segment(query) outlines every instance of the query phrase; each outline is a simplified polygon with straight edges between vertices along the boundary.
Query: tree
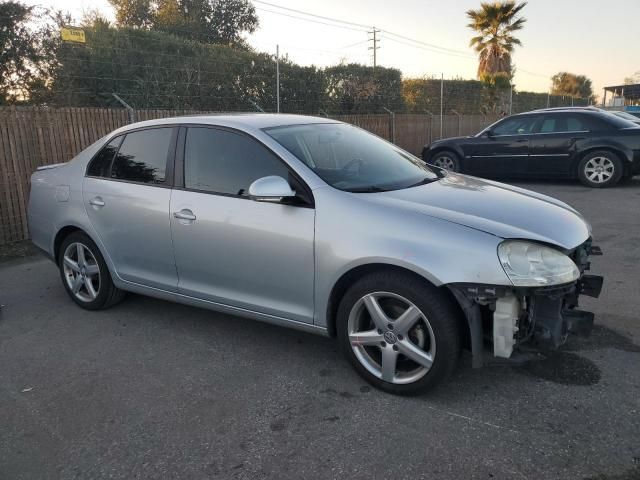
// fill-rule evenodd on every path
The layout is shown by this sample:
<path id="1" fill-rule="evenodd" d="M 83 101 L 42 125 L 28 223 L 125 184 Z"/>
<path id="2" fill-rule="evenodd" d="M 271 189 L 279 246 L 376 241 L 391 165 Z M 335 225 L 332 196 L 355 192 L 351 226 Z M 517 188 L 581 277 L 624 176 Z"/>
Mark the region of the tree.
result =
<path id="1" fill-rule="evenodd" d="M 50 73 L 55 64 L 55 49 L 59 42 L 58 26 L 66 21 L 60 13 L 36 12 L 37 7 L 27 6 L 15 1 L 9 1 L 0 4 L 0 103 L 16 103 L 32 101 L 36 96 L 40 99 L 44 98 L 50 78 Z"/>
<path id="2" fill-rule="evenodd" d="M 514 32 L 522 29 L 526 19 L 518 15 L 527 4 L 526 2 L 517 3 L 513 0 L 501 2 L 481 3 L 481 8 L 477 10 L 469 10 L 465 13 L 471 21 L 467 26 L 479 34 L 470 40 L 470 46 L 474 48 L 479 55 L 478 78 L 482 79 L 485 74 L 494 75 L 500 73 L 505 73 L 512 77 L 512 62 L 511 55 L 515 47 L 521 45 L 520 40 L 513 36 Z"/>
<path id="3" fill-rule="evenodd" d="M 244 32 L 253 33 L 260 24 L 253 5 L 246 0 L 218 0 L 213 3 L 213 13 L 211 23 L 214 27 L 219 41 L 215 43 L 236 44 L 241 40 L 240 34 Z"/>
<path id="4" fill-rule="evenodd" d="M 640 83 L 640 69 L 630 76 L 624 78 L 624 83 L 625 85 L 636 84 Z"/>
<path id="5" fill-rule="evenodd" d="M 199 42 L 230 45 L 247 47 L 242 38 L 244 32 L 253 33 L 260 23 L 254 7 L 249 0 L 109 0 L 116 10 L 116 20 L 118 26 L 157 30 Z"/>
<path id="6" fill-rule="evenodd" d="M 118 25 L 140 28 L 148 28 L 153 24 L 154 16 L 154 5 L 152 5 L 151 0 L 109 0 L 110 4 L 114 7 L 116 15 L 116 21 Z"/>
<path id="7" fill-rule="evenodd" d="M 593 97 L 592 82 L 584 75 L 578 75 L 567 72 L 560 72 L 552 77 L 551 95 L 563 95 L 575 98 L 592 99 Z"/>

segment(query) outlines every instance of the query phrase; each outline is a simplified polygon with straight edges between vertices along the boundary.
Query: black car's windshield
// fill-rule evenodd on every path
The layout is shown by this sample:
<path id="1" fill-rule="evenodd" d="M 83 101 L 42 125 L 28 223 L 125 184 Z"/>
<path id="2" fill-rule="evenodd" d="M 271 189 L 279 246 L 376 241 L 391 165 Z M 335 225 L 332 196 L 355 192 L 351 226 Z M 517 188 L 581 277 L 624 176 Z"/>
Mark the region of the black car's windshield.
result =
<path id="1" fill-rule="evenodd" d="M 640 118 L 637 117 L 629 113 L 622 111 L 616 111 L 614 112 L 607 112 L 616 116 L 617 117 L 630 122 L 637 126 L 640 121 Z"/>
<path id="2" fill-rule="evenodd" d="M 354 192 L 372 192 L 402 189 L 434 181 L 438 178 L 422 161 L 387 142 L 354 126 L 343 124 L 327 124 L 295 125 L 265 129 L 266 133 L 273 138 L 309 167 L 328 184 L 339 189 Z"/>

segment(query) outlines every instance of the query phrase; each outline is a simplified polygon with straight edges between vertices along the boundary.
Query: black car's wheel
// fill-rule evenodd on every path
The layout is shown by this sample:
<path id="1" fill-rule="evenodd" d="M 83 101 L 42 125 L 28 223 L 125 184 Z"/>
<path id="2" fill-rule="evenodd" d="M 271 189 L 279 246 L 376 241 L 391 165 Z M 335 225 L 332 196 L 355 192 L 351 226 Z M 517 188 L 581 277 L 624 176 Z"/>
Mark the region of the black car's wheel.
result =
<path id="1" fill-rule="evenodd" d="M 107 308 L 119 302 L 124 296 L 124 292 L 116 287 L 113 283 L 107 266 L 98 248 L 88 235 L 82 232 L 74 232 L 63 240 L 58 257 L 58 263 L 63 284 L 67 292 L 74 302 L 83 308 L 90 310 L 97 310 Z"/>
<path id="2" fill-rule="evenodd" d="M 456 172 L 460 172 L 460 161 L 458 155 L 454 152 L 445 150 L 435 154 L 429 162 L 430 163 L 438 167 L 451 171 Z"/>
<path id="3" fill-rule="evenodd" d="M 447 297 L 435 287 L 414 275 L 391 271 L 384 271 L 363 277 L 350 288 L 341 301 L 337 313 L 337 334 L 341 349 L 360 375 L 377 388 L 396 394 L 412 394 L 422 392 L 445 380 L 455 370 L 460 352 L 460 335 L 456 310 Z"/>
<path id="4" fill-rule="evenodd" d="M 578 166 L 578 175 L 581 182 L 586 186 L 598 188 L 608 187 L 617 184 L 623 176 L 623 165 L 619 157 L 611 151 L 595 151 L 588 154 L 581 160 Z"/>

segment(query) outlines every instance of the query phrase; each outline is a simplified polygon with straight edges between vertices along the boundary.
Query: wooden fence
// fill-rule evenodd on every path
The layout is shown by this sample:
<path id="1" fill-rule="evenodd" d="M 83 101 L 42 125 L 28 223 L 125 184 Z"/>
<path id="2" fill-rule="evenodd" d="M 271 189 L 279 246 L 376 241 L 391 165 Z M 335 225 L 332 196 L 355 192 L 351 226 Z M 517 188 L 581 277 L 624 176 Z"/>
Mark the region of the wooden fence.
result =
<path id="1" fill-rule="evenodd" d="M 39 166 L 67 161 L 101 137 L 130 122 L 128 112 L 122 109 L 85 108 L 0 107 L 0 245 L 28 238 L 26 210 L 28 200 L 30 175 Z M 386 114 L 347 115 L 334 118 L 357 125 L 389 140 L 395 135 L 395 143 L 414 154 L 419 155 L 424 144 L 440 137 L 440 116 L 398 114 L 393 118 Z M 442 138 L 475 133 L 496 119 L 478 115 L 463 116 L 447 115 L 442 118 Z M 199 113 L 185 110 L 135 110 L 136 120 L 144 120 Z"/>

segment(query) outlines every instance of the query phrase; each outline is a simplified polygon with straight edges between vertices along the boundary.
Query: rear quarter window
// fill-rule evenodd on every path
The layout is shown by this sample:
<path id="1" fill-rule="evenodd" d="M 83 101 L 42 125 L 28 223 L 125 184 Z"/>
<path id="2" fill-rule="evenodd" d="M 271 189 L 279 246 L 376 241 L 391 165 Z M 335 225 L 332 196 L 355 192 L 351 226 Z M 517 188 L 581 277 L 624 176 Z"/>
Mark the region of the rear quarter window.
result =
<path id="1" fill-rule="evenodd" d="M 87 169 L 86 175 L 94 177 L 109 177 L 112 161 L 124 137 L 120 136 L 113 139 L 99 151 L 91 161 Z"/>
<path id="2" fill-rule="evenodd" d="M 113 162 L 111 170 L 111 178 L 141 183 L 158 184 L 165 184 L 167 161 L 172 137 L 173 127 L 166 128 L 156 128 L 131 132 L 126 135 Z"/>

